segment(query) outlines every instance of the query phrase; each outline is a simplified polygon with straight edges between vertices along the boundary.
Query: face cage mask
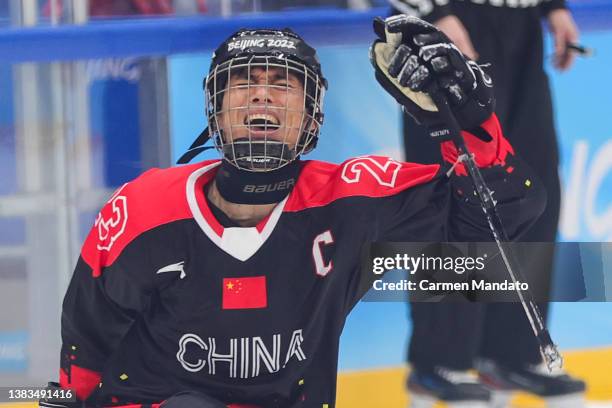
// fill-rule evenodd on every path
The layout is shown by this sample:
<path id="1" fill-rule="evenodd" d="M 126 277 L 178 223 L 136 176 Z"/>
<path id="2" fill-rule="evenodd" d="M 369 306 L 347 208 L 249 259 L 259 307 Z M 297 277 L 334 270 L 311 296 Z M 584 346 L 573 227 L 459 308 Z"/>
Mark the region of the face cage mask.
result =
<path id="1" fill-rule="evenodd" d="M 242 170 L 261 172 L 279 169 L 312 150 L 315 146 L 323 119 L 322 108 L 324 89 L 321 78 L 304 64 L 290 59 L 273 56 L 255 56 L 251 55 L 231 59 L 215 67 L 206 78 L 205 88 L 206 102 L 206 113 L 215 145 L 229 163 Z"/>

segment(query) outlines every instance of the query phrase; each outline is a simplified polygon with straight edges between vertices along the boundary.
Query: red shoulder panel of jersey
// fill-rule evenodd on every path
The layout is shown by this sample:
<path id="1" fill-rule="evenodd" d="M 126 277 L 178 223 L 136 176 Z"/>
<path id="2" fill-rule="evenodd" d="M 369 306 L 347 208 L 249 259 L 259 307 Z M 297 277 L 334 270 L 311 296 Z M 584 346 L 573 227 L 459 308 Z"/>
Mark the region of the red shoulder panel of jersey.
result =
<path id="1" fill-rule="evenodd" d="M 186 186 L 189 175 L 198 168 L 214 162 L 206 161 L 189 165 L 164 169 L 150 169 L 134 180 L 125 184 L 116 191 L 104 206 L 97 216 L 93 227 L 85 241 L 81 251 L 82 257 L 91 268 L 94 277 L 100 276 L 102 268 L 111 265 L 121 253 L 126 246 L 142 233 L 161 225 L 182 219 L 187 219 L 192 217 L 186 197 Z"/>
<path id="2" fill-rule="evenodd" d="M 390 158 L 381 156 L 363 156 L 350 159 L 339 165 L 318 161 L 307 161 L 302 171 L 285 207 L 284 211 L 298 211 L 308 208 L 324 206 L 342 198 L 359 196 L 366 197 L 382 197 L 394 195 L 400 192 L 433 179 L 440 169 L 439 165 L 427 165 L 399 162 Z"/>

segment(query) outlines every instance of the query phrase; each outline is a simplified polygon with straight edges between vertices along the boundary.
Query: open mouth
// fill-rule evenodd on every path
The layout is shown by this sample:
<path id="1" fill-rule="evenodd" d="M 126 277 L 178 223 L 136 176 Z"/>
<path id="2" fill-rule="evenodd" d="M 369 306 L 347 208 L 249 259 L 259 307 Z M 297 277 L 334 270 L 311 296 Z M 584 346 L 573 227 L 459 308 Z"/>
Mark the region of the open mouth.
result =
<path id="1" fill-rule="evenodd" d="M 272 132 L 278 130 L 280 127 L 280 122 L 278 118 L 273 115 L 262 113 L 254 113 L 246 116 L 244 120 L 244 124 L 252 131 L 259 132 Z"/>

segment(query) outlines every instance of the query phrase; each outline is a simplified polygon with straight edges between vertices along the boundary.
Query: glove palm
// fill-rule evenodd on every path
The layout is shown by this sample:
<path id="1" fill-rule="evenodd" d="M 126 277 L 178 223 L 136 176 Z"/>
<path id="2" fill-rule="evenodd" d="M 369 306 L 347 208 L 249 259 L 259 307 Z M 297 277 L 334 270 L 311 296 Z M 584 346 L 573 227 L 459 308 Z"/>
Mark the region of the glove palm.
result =
<path id="1" fill-rule="evenodd" d="M 400 15 L 383 20 L 377 17 L 374 22 L 374 30 L 378 37 L 370 48 L 370 59 L 375 69 L 376 79 L 404 108 L 418 122 L 427 126 L 433 136 L 445 136 L 450 133 L 439 117 L 437 107 L 431 97 L 434 93 L 440 94 L 447 99 L 462 129 L 470 129 L 479 125 L 490 116 L 494 109 L 494 100 L 491 80 L 476 63 L 467 59 L 442 32 L 432 25 L 415 17 Z"/>

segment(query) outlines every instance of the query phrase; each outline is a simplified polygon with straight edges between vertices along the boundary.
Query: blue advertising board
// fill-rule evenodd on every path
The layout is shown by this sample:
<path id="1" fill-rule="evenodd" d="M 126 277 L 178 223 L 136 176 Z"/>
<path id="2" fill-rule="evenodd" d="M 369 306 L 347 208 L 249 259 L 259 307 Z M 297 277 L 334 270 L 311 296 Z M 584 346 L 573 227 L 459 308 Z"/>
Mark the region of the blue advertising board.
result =
<path id="1" fill-rule="evenodd" d="M 26 331 L 8 331 L 4 332 L 0 331 L 0 373 L 12 373 L 25 371 L 28 361 L 27 355 L 28 341 L 28 335 Z"/>

